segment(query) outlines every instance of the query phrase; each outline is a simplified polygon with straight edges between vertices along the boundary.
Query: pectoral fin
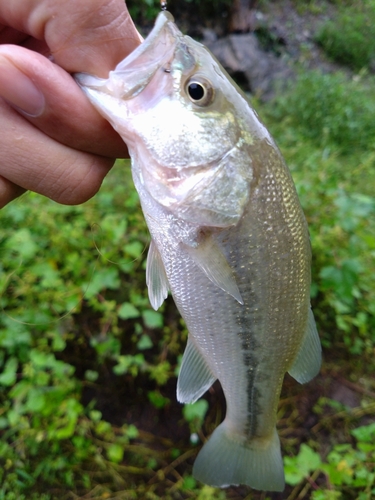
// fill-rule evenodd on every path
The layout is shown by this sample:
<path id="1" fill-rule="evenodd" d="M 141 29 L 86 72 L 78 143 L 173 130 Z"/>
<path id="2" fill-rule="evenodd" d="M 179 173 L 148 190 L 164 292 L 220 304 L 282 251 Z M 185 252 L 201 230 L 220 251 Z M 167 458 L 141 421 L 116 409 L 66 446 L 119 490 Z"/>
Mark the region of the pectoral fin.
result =
<path id="1" fill-rule="evenodd" d="M 207 364 L 203 356 L 190 336 L 189 336 L 186 349 L 183 358 L 177 384 L 177 400 L 182 403 L 193 403 L 203 395 L 212 385 L 215 382 L 216 378 Z"/>
<path id="2" fill-rule="evenodd" d="M 146 271 L 146 282 L 148 289 L 149 299 L 152 306 L 156 311 L 160 307 L 168 295 L 169 285 L 162 260 L 159 252 L 153 240 L 151 241 L 148 253 Z"/>
<path id="3" fill-rule="evenodd" d="M 308 322 L 306 331 L 299 351 L 289 372 L 292 377 L 300 383 L 306 383 L 316 376 L 319 372 L 321 364 L 321 345 L 314 318 L 312 311 L 309 308 Z"/>
<path id="4" fill-rule="evenodd" d="M 185 245 L 184 247 L 194 261 L 213 283 L 236 299 L 240 304 L 244 304 L 243 300 L 235 280 L 234 274 L 221 250 L 212 237 L 208 237 L 200 243 L 197 247 L 192 247 Z"/>

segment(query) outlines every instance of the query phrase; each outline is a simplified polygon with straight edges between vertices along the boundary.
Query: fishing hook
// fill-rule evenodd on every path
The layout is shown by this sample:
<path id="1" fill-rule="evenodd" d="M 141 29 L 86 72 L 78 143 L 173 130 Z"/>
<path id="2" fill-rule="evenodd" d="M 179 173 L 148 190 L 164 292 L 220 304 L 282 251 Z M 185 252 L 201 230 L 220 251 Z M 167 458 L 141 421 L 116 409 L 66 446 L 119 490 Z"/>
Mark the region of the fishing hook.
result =
<path id="1" fill-rule="evenodd" d="M 165 11 L 166 9 L 167 11 L 167 1 L 165 1 L 161 0 L 160 2 L 161 10 Z"/>

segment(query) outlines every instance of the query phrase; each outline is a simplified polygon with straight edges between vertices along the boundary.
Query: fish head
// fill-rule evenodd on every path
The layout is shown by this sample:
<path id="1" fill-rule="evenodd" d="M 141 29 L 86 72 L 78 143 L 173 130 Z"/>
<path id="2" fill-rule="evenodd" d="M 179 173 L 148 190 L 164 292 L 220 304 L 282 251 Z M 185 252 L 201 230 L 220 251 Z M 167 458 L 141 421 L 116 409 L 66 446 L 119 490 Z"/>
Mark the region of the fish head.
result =
<path id="1" fill-rule="evenodd" d="M 133 165 L 133 174 L 152 198 L 179 217 L 205 225 L 224 226 L 235 224 L 241 216 L 249 197 L 249 184 L 253 176 L 249 151 L 256 138 L 262 135 L 258 126 L 254 126 L 255 115 L 241 92 L 206 47 L 180 32 L 169 12 L 164 11 L 159 14 L 153 29 L 144 42 L 119 64 L 106 80 L 85 74 L 75 75 L 76 80 L 100 113 L 107 118 L 128 145 Z"/>

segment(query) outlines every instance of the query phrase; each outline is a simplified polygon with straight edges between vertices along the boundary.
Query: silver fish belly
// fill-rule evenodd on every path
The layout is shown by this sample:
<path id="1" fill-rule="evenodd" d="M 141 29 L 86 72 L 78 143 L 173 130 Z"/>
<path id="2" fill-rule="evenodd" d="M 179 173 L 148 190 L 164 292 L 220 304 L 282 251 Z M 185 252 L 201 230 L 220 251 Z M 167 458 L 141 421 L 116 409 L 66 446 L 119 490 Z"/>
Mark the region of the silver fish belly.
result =
<path id="1" fill-rule="evenodd" d="M 106 117 L 127 143 L 132 160 L 132 173 L 152 239 L 148 257 L 146 278 L 151 304 L 157 310 L 170 290 L 189 331 L 189 337 L 178 380 L 177 397 L 183 403 L 195 402 L 218 379 L 222 385 L 227 404 L 226 416 L 199 453 L 192 471 L 196 478 L 210 485 L 248 484 L 255 489 L 281 491 L 284 487 L 284 473 L 276 422 L 277 406 L 284 376 L 287 371 L 300 383 L 307 382 L 318 373 L 321 361 L 321 347 L 309 301 L 310 273 L 310 246 L 307 225 L 289 172 L 274 142 L 242 94 L 209 52 L 200 44 L 179 32 L 169 12 L 161 12 L 149 37 L 104 80 L 88 75 L 76 75 L 76 79 L 96 108 Z"/>

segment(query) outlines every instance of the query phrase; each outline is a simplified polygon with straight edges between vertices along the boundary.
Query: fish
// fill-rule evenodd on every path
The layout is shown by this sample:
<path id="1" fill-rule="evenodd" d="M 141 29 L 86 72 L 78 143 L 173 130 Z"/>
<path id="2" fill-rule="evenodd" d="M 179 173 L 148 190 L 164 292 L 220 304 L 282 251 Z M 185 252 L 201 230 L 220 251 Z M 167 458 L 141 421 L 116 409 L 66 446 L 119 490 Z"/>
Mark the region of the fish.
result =
<path id="1" fill-rule="evenodd" d="M 181 33 L 169 11 L 161 11 L 149 36 L 104 79 L 88 74 L 76 74 L 75 79 L 93 105 L 112 125 L 128 146 L 132 167 L 132 174 L 151 237 L 146 269 L 146 281 L 151 305 L 157 311 L 170 292 L 189 332 L 177 382 L 177 400 L 184 404 L 196 402 L 218 379 L 223 389 L 227 408 L 225 417 L 202 447 L 193 466 L 193 476 L 204 483 L 219 487 L 243 484 L 258 490 L 283 491 L 285 482 L 280 442 L 276 427 L 278 403 L 285 373 L 304 384 L 319 373 L 321 362 L 321 345 L 310 304 L 311 254 L 308 228 L 291 175 L 276 144 L 243 93 L 204 45 Z"/>

